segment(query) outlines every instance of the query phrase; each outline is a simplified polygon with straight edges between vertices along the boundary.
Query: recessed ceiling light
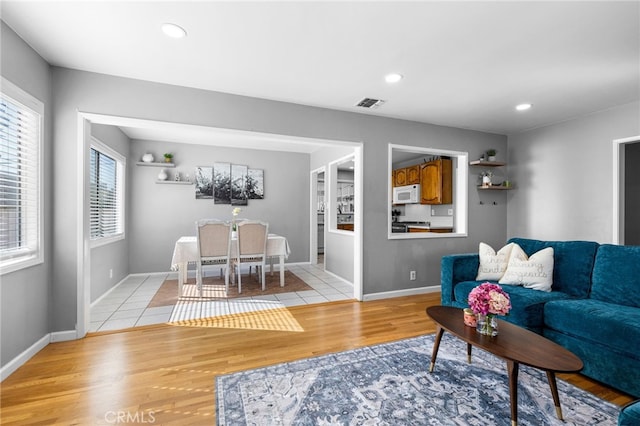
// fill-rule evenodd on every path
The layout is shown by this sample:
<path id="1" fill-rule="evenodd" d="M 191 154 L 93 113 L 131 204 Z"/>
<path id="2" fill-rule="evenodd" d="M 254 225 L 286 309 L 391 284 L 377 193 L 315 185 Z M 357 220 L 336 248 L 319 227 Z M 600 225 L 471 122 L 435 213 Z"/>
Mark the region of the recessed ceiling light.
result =
<path id="1" fill-rule="evenodd" d="M 174 38 L 182 38 L 186 36 L 187 34 L 185 30 L 181 27 L 175 24 L 171 23 L 164 23 L 161 27 L 164 34 L 169 37 Z"/>
<path id="2" fill-rule="evenodd" d="M 392 73 L 385 76 L 385 81 L 388 83 L 396 83 L 403 79 L 403 76 L 400 74 L 396 73 Z"/>
<path id="3" fill-rule="evenodd" d="M 517 111 L 524 111 L 530 109 L 532 106 L 532 104 L 528 103 L 522 103 L 524 104 L 520 104 L 515 107 Z"/>

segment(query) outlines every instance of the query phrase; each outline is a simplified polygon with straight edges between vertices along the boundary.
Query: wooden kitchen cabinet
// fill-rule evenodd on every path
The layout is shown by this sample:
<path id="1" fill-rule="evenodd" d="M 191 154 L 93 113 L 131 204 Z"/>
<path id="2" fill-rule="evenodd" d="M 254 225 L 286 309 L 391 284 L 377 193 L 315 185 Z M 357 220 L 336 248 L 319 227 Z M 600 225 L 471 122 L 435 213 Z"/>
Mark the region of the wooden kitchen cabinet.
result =
<path id="1" fill-rule="evenodd" d="M 427 162 L 420 165 L 421 204 L 452 204 L 452 159 L 439 159 Z"/>
<path id="2" fill-rule="evenodd" d="M 413 166 L 411 166 L 406 168 L 406 181 L 407 181 L 406 185 L 420 184 L 420 166 L 421 165 L 417 164 Z"/>
<path id="3" fill-rule="evenodd" d="M 427 232 L 436 233 L 451 233 L 453 232 L 453 228 L 428 228 L 430 229 L 413 227 L 409 226 L 408 228 L 408 232 L 413 233 L 423 233 Z"/>
<path id="4" fill-rule="evenodd" d="M 401 168 L 403 169 L 397 169 L 393 171 L 393 185 L 394 187 L 407 185 L 407 172 L 406 168 Z"/>
<path id="5" fill-rule="evenodd" d="M 354 224 L 352 223 L 338 223 L 337 225 L 337 229 L 341 230 L 354 231 Z"/>
<path id="6" fill-rule="evenodd" d="M 393 187 L 411 185 L 420 183 L 420 165 L 416 163 L 416 165 L 398 169 L 393 170 Z"/>

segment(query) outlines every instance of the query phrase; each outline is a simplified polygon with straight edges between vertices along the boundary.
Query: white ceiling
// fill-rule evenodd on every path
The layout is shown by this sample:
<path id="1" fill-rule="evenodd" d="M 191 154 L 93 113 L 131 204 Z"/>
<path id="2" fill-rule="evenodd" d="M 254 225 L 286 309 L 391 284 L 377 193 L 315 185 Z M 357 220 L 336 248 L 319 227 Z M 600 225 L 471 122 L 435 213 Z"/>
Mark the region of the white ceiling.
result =
<path id="1" fill-rule="evenodd" d="M 144 1 L 1 1 L 1 18 L 52 65 L 139 79 L 328 108 L 506 134 L 551 124 L 640 99 L 640 2 L 586 1 L 548 2 L 475 1 L 469 2 L 392 2 L 356 1 L 348 2 L 192 1 L 188 2 Z M 182 40 L 169 39 L 160 32 L 160 23 L 175 22 L 187 30 L 188 36 Z M 386 103 L 374 111 L 354 107 L 364 97 L 382 98 Z M 394 86 L 386 83 L 383 77 L 390 72 L 402 73 L 405 78 Z M 528 101 L 535 106 L 527 112 L 515 112 L 515 104 Z M 139 129 L 136 137 L 147 138 L 148 134 Z"/>

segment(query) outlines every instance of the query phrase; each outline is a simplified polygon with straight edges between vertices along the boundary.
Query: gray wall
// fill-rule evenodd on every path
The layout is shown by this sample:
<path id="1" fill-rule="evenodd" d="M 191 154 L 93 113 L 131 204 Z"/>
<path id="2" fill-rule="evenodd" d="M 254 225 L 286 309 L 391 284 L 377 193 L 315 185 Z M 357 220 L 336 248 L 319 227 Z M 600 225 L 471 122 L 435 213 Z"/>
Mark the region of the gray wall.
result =
<path id="1" fill-rule="evenodd" d="M 50 325 L 50 281 L 52 250 L 51 252 L 52 196 L 52 162 L 51 125 L 52 121 L 51 94 L 51 79 L 49 65 L 9 28 L 2 22 L 0 27 L 1 55 L 0 59 L 2 76 L 44 103 L 45 111 L 42 148 L 44 193 L 44 228 L 41 233 L 44 249 L 44 263 L 9 274 L 3 274 L 0 279 L 0 364 L 3 366 L 54 329 Z"/>
<path id="2" fill-rule="evenodd" d="M 613 209 L 612 202 L 613 180 L 613 140 L 640 135 L 640 103 L 636 102 L 554 125 L 533 130 L 509 137 L 509 175 L 516 185 L 516 190 L 509 192 L 508 224 L 507 235 L 543 239 L 565 240 L 580 239 L 604 243 L 613 241 Z"/>
<path id="3" fill-rule="evenodd" d="M 364 142 L 364 254 L 363 258 L 364 294 L 439 284 L 440 259 L 443 254 L 476 251 L 480 241 L 497 244 L 505 240 L 505 222 L 499 219 L 506 213 L 506 205 L 500 204 L 489 209 L 470 202 L 469 238 L 446 238 L 429 240 L 391 241 L 387 240 L 387 143 L 393 143 L 468 151 L 471 159 L 492 146 L 502 152 L 506 151 L 506 136 L 378 117 L 225 94 L 77 71 L 53 67 L 55 109 L 54 162 L 62 164 L 66 153 L 77 151 L 77 134 L 76 111 L 176 122 L 322 139 Z M 66 330 L 74 328 L 76 297 L 76 212 L 68 206 L 74 206 L 76 194 L 68 188 L 76 188 L 76 166 L 55 169 L 56 186 L 54 190 L 56 213 L 55 232 L 68 238 L 55 240 L 55 260 L 53 308 L 54 329 Z M 408 269 L 417 269 L 419 280 L 408 281 Z M 480 196 L 472 191 L 470 198 Z M 138 247 L 132 246 L 133 253 Z"/>
<path id="4" fill-rule="evenodd" d="M 640 169 L 638 166 L 640 163 L 640 142 L 636 142 L 625 146 L 625 218 L 624 241 L 625 245 L 640 245 L 640 207 Z"/>
<path id="5" fill-rule="evenodd" d="M 125 219 L 125 239 L 102 246 L 92 248 L 90 257 L 91 271 L 90 299 L 92 303 L 123 279 L 130 273 L 129 262 L 129 234 L 132 229 L 129 222 L 131 201 L 130 192 L 130 180 L 125 177 Z M 125 157 L 129 157 L 130 139 L 118 127 L 94 124 L 91 128 L 92 135 L 100 141 Z M 127 159 L 127 165 L 130 169 L 131 160 Z M 114 271 L 112 276 L 110 270 Z"/>
<path id="6" fill-rule="evenodd" d="M 175 241 L 182 235 L 195 235 L 195 221 L 204 218 L 217 218 L 223 220 L 231 220 L 232 205 L 214 204 L 213 199 L 195 200 L 195 185 L 164 185 L 155 183 L 161 168 L 134 165 L 147 152 L 151 152 L 158 162 L 164 152 L 174 153 L 175 169 L 166 169 L 171 180 L 177 170 L 183 177 L 188 173 L 193 181 L 196 166 L 213 166 L 213 162 L 227 162 L 264 170 L 265 198 L 261 200 L 248 200 L 248 205 L 239 207 L 243 210 L 238 217 L 263 220 L 269 223 L 269 231 L 287 237 L 292 253 L 286 262 L 305 262 L 309 260 L 309 154 L 216 147 L 190 144 L 135 140 L 132 145 L 129 167 L 131 187 L 130 258 L 129 268 L 132 273 L 169 271 Z"/>

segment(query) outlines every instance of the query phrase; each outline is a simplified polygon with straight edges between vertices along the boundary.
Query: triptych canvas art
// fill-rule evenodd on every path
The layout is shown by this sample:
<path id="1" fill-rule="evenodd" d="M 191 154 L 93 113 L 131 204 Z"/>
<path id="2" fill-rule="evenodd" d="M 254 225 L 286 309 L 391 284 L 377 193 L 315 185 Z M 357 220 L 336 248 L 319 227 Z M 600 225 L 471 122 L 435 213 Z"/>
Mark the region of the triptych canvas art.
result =
<path id="1" fill-rule="evenodd" d="M 201 166 L 196 168 L 195 179 L 195 191 L 196 199 L 213 199 L 215 204 L 247 205 L 249 199 L 264 199 L 264 173 L 262 169 L 251 169 L 244 165 L 239 165 L 228 163 L 214 163 L 213 167 L 207 166 Z"/>

